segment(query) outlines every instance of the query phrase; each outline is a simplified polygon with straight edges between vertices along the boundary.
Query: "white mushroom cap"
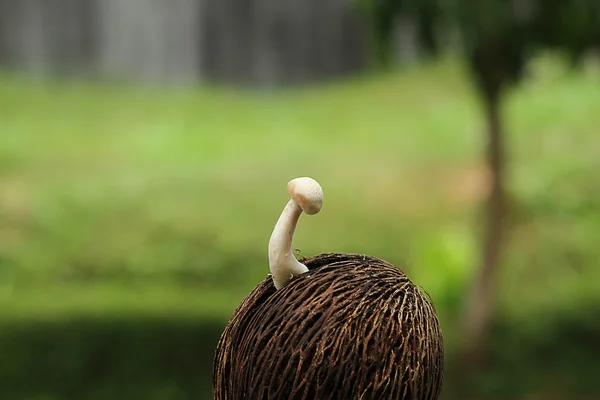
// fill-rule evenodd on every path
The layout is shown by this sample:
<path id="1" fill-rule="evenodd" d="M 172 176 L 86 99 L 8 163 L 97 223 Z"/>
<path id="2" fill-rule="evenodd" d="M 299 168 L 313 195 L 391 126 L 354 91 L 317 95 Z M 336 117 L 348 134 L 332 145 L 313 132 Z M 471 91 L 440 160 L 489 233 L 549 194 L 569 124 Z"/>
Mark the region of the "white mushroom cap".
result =
<path id="1" fill-rule="evenodd" d="M 322 208 L 324 195 L 321 187 L 318 182 L 311 178 L 307 177 L 300 177 L 302 178 L 297 178 L 290 181 L 287 186 L 290 197 L 307 215 L 313 215 L 319 212 Z"/>

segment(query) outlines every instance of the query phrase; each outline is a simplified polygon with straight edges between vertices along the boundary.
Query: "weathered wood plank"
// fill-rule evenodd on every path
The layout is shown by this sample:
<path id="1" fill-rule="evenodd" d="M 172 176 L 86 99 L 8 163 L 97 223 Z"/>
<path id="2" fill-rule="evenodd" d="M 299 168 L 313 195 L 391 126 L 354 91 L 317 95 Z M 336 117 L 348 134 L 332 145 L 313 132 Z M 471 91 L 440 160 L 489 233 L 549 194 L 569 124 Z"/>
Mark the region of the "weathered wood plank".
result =
<path id="1" fill-rule="evenodd" d="M 0 66 L 38 74 L 82 74 L 152 83 L 194 83 L 202 80 L 244 85 L 275 86 L 291 83 L 305 83 L 334 77 L 365 69 L 368 57 L 366 30 L 349 0 L 46 0 L 0 0 Z"/>

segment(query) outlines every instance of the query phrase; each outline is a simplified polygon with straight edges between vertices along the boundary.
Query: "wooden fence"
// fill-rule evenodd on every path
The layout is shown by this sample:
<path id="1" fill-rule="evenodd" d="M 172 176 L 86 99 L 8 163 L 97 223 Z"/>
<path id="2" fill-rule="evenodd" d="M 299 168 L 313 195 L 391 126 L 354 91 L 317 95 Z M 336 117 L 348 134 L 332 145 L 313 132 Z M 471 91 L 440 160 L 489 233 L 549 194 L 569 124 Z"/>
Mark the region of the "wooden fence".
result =
<path id="1" fill-rule="evenodd" d="M 212 81 L 238 85 L 271 86 L 319 81 L 363 70 L 369 62 L 368 34 L 363 21 L 353 7 L 353 0 L 0 0 L 0 67 L 47 75 L 65 74 L 124 79 L 154 83 L 192 83 L 200 81 Z"/>

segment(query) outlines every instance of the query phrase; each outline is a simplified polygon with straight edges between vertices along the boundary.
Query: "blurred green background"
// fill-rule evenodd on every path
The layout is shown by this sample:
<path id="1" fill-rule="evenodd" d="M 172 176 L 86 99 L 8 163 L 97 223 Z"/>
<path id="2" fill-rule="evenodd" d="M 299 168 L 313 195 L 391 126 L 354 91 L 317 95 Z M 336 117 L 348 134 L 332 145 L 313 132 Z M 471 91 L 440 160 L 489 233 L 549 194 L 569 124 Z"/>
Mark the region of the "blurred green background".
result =
<path id="1" fill-rule="evenodd" d="M 212 355 L 221 330 L 241 300 L 267 275 L 266 247 L 271 230 L 287 198 L 285 183 L 301 174 L 315 177 L 323 185 L 327 201 L 321 214 L 302 218 L 294 244 L 305 255 L 336 251 L 371 254 L 397 264 L 432 295 L 446 335 L 449 355 L 458 334 L 455 322 L 469 275 L 477 257 L 477 215 L 487 186 L 481 158 L 482 124 L 473 95 L 455 59 L 397 73 L 269 95 L 207 90 L 158 91 L 78 83 L 34 83 L 7 77 L 0 79 L 0 172 L 0 371 L 2 399 L 209 398 Z M 543 60 L 523 87 L 510 95 L 506 111 L 509 116 L 510 188 L 519 207 L 502 267 L 502 313 L 497 332 L 494 368 L 481 379 L 482 390 L 522 398 L 534 394 L 549 396 L 557 390 L 598 393 L 598 353 L 600 290 L 600 186 L 598 182 L 600 107 L 597 74 L 565 71 L 555 59 Z"/>
<path id="2" fill-rule="evenodd" d="M 239 302 L 268 274 L 267 244 L 272 229 L 287 199 L 286 182 L 298 176 L 313 176 L 324 187 L 325 203 L 321 214 L 301 217 L 294 244 L 302 256 L 326 252 L 366 253 L 397 265 L 433 297 L 447 341 L 445 398 L 452 398 L 455 356 L 462 334 L 459 322 L 466 293 L 480 254 L 482 207 L 490 185 L 483 155 L 485 123 L 479 102 L 461 59 L 449 56 L 375 75 L 363 74 L 319 84 L 274 91 L 235 90 L 207 85 L 169 88 L 77 79 L 36 80 L 25 74 L 5 73 L 0 76 L 0 398 L 9 400 L 108 399 L 211 399 L 212 356 L 219 336 Z M 600 178 L 600 77 L 598 68 L 570 69 L 561 54 L 544 53 L 528 62 L 523 83 L 508 93 L 503 110 L 506 118 L 507 184 L 511 202 L 510 233 L 500 262 L 499 307 L 492 333 L 490 358 L 472 386 L 480 398 L 531 399 L 600 399 Z"/>

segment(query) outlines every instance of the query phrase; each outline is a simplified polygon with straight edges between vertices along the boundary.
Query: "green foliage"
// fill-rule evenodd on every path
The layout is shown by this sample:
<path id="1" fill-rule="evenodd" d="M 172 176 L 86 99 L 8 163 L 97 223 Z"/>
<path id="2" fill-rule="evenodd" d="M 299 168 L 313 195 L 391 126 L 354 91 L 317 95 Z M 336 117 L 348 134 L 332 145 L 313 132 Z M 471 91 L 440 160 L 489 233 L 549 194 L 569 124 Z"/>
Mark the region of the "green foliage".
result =
<path id="1" fill-rule="evenodd" d="M 372 27 L 372 43 L 375 62 L 380 66 L 389 67 L 391 60 L 391 51 L 393 42 L 392 38 L 395 26 L 395 18 L 397 11 L 397 6 L 395 2 L 384 0 L 357 0 L 359 5 Z"/>
<path id="2" fill-rule="evenodd" d="M 438 52 L 441 48 L 435 45 L 435 31 L 442 30 L 443 36 L 456 31 L 460 40 L 460 47 L 469 63 L 477 85 L 486 100 L 494 100 L 506 86 L 519 80 L 526 62 L 536 52 L 551 49 L 560 49 L 576 60 L 589 49 L 600 47 L 600 3 L 595 0 L 562 1 L 558 0 L 484 0 L 475 2 L 467 0 L 362 0 L 367 6 L 369 18 L 378 43 L 378 57 L 389 64 L 392 38 L 394 34 L 394 22 L 399 15 L 413 18 L 421 28 L 418 33 L 428 51 Z M 385 55 L 379 53 L 387 51 Z"/>

